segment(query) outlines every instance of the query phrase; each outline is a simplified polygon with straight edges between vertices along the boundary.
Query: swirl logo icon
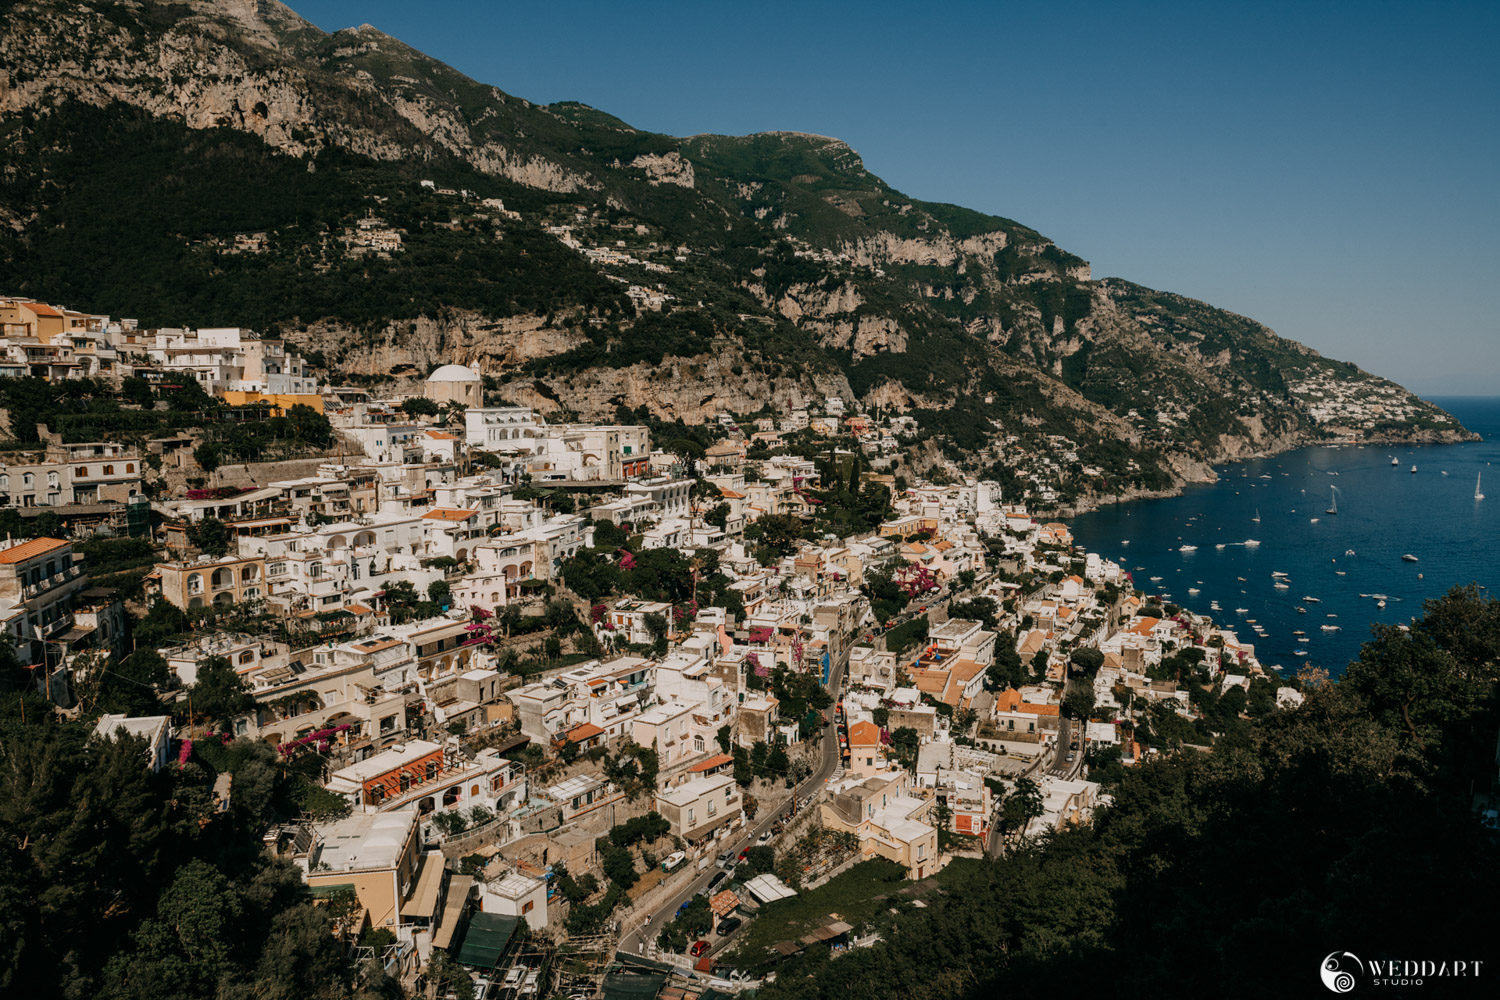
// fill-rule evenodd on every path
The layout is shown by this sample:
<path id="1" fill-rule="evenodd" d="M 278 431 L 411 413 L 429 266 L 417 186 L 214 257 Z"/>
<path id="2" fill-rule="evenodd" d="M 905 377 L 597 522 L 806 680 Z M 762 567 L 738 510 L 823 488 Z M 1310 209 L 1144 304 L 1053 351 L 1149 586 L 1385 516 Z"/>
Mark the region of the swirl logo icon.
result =
<path id="1" fill-rule="evenodd" d="M 1356 969 L 1361 976 L 1364 972 L 1363 964 L 1358 957 L 1348 952 L 1332 952 L 1321 962 L 1320 975 L 1323 983 L 1330 991 L 1341 994 L 1351 992 L 1357 984 Z"/>

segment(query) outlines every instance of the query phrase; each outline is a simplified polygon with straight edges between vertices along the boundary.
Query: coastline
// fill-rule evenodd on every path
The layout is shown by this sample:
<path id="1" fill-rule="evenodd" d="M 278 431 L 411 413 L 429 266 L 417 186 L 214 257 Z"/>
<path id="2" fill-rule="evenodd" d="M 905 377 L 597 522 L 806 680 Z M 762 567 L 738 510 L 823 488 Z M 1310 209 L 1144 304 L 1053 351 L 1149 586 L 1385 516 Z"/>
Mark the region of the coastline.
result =
<path id="1" fill-rule="evenodd" d="M 1292 443 L 1285 447 L 1245 453 L 1207 463 L 1211 477 L 1181 479 L 1172 486 L 1157 490 L 1133 489 L 1117 493 L 1084 496 L 1074 505 L 1057 509 L 1055 516 L 1064 520 L 1113 506 L 1144 500 L 1165 499 L 1180 496 L 1190 485 L 1212 485 L 1222 480 L 1218 468 L 1233 463 L 1270 459 L 1311 447 L 1341 447 L 1456 444 L 1479 442 L 1486 440 L 1476 432 L 1464 428 L 1460 431 L 1429 431 L 1400 435 L 1376 435 L 1364 438 L 1307 439 Z"/>

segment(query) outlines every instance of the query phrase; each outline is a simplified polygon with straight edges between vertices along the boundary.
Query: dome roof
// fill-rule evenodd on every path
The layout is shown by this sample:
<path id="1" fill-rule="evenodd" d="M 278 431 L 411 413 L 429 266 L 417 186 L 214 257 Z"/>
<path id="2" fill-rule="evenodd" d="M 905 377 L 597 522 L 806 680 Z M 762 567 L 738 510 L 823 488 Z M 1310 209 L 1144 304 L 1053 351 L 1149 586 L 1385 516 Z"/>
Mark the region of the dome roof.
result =
<path id="1" fill-rule="evenodd" d="M 471 369 L 465 366 L 453 364 L 440 366 L 426 378 L 427 383 L 440 382 L 482 382 L 481 376 Z"/>

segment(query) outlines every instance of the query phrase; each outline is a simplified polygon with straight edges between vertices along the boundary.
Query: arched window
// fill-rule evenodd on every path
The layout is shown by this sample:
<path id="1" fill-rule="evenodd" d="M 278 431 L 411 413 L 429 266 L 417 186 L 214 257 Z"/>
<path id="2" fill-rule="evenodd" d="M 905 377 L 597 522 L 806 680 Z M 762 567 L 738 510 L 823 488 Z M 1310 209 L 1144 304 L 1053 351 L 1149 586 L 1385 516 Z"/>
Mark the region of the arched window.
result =
<path id="1" fill-rule="evenodd" d="M 133 463 L 127 463 L 125 468 L 127 473 L 134 473 L 134 467 Z"/>
<path id="2" fill-rule="evenodd" d="M 104 465 L 103 475 L 114 475 L 114 465 Z"/>
<path id="3" fill-rule="evenodd" d="M 30 473 L 25 473 L 23 476 L 23 485 L 28 488 L 33 486 L 35 481 L 34 475 Z"/>

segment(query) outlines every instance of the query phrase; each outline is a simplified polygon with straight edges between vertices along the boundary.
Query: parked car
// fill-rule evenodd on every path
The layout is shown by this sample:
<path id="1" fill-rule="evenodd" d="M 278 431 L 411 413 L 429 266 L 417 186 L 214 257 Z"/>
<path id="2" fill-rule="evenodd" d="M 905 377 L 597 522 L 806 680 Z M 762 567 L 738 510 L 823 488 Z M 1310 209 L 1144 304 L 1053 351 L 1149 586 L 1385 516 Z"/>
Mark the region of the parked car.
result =
<path id="1" fill-rule="evenodd" d="M 521 990 L 522 994 L 533 994 L 538 991 L 539 971 L 534 969 L 527 972 L 524 983 Z"/>
<path id="2" fill-rule="evenodd" d="M 725 918 L 718 924 L 717 933 L 720 936 L 726 936 L 732 933 L 740 927 L 742 923 L 741 919 L 736 917 L 731 916 Z"/>
<path id="3" fill-rule="evenodd" d="M 747 846 L 739 852 L 738 857 L 738 861 L 744 861 L 748 856 L 750 848 Z"/>
<path id="4" fill-rule="evenodd" d="M 717 872 L 710 880 L 707 887 L 708 892 L 712 893 L 718 889 L 730 876 L 729 870 Z"/>
<path id="5" fill-rule="evenodd" d="M 711 947 L 710 942 L 703 940 L 699 940 L 692 945 L 690 949 L 690 953 L 692 957 L 700 957 L 706 953 Z"/>
<path id="6" fill-rule="evenodd" d="M 769 843 L 772 838 L 771 832 L 769 830 L 762 833 L 757 840 L 757 844 L 762 845 Z"/>
<path id="7" fill-rule="evenodd" d="M 716 862 L 719 868 L 723 868 L 734 859 L 735 853 L 732 848 L 719 854 Z"/>
<path id="8" fill-rule="evenodd" d="M 1075 761 L 1076 757 L 1076 752 L 1072 752 L 1070 751 L 1067 756 L 1067 761 L 1070 763 Z"/>
<path id="9" fill-rule="evenodd" d="M 504 984 L 506 988 L 512 989 L 518 986 L 521 982 L 525 971 L 522 967 L 517 966 L 512 968 L 506 973 Z"/>

